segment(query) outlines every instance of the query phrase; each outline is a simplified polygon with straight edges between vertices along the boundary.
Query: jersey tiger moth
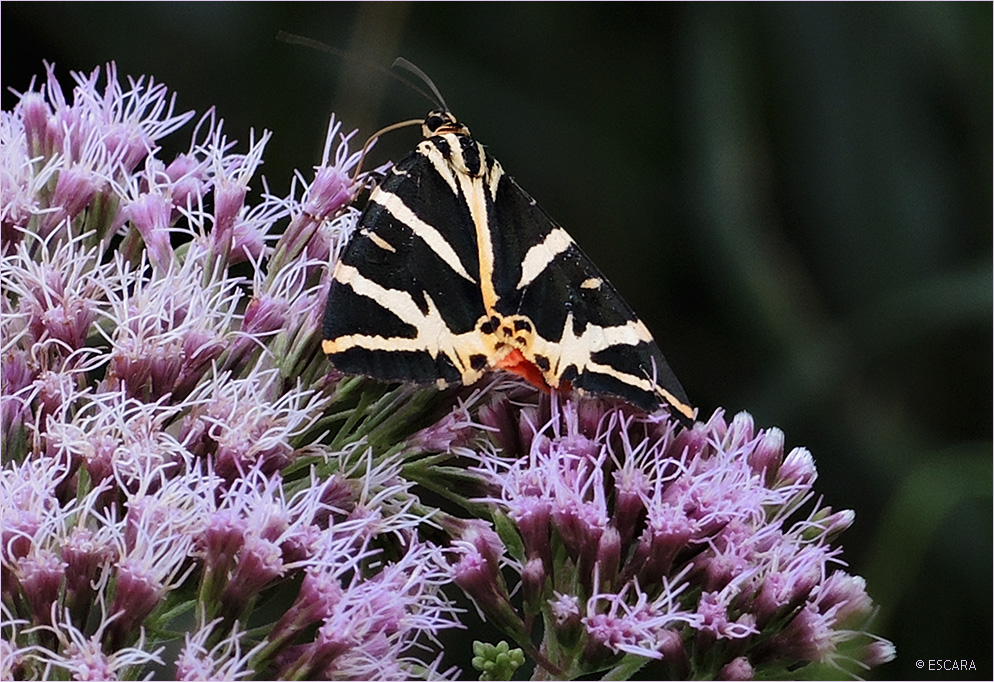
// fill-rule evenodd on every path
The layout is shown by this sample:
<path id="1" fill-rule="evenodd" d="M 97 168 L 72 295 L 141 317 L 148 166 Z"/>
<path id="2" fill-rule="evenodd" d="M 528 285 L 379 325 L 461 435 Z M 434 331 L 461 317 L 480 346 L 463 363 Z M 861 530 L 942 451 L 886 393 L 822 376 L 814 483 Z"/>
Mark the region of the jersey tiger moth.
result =
<path id="1" fill-rule="evenodd" d="M 684 391 L 645 325 L 562 227 L 546 214 L 448 110 L 435 110 L 422 123 L 424 140 L 373 189 L 353 234 L 334 270 L 323 322 L 323 349 L 338 370 L 388 381 L 470 385 L 495 368 L 515 372 L 543 390 L 575 388 L 577 392 L 618 397 L 648 412 L 665 406 L 682 421 L 695 416 Z"/>

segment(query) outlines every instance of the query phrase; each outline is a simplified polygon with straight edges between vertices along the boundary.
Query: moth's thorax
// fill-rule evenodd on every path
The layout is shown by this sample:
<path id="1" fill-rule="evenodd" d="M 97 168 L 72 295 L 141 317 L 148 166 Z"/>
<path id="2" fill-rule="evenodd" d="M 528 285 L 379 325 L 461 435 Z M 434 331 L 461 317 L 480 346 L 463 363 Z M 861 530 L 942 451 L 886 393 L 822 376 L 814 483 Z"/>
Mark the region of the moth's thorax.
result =
<path id="1" fill-rule="evenodd" d="M 431 136 L 420 143 L 419 148 L 424 155 L 430 158 L 434 156 L 447 163 L 456 171 L 474 178 L 482 176 L 488 171 L 492 162 L 488 157 L 483 146 L 467 134 L 455 132 L 446 132 Z"/>

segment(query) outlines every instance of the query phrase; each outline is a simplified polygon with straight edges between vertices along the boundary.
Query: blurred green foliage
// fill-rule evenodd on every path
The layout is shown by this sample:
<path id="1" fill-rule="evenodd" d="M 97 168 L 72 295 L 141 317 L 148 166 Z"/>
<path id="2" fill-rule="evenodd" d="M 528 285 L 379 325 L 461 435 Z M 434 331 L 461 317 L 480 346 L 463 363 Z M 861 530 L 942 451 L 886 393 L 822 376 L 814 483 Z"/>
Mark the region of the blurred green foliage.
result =
<path id="1" fill-rule="evenodd" d="M 865 576 L 882 607 L 875 630 L 896 642 L 899 659 L 871 674 L 878 679 L 935 679 L 916 659 L 974 659 L 979 680 L 992 675 L 992 506 L 992 4 L 655 4 L 3 3 L 2 86 L 23 92 L 49 59 L 62 76 L 115 60 L 122 75 L 150 74 L 178 92 L 180 109 L 216 107 L 230 135 L 246 141 L 250 127 L 274 130 L 264 169 L 274 191 L 286 191 L 293 169 L 317 164 L 330 111 L 366 136 L 387 123 L 423 115 L 432 105 L 376 68 L 402 54 L 431 75 L 453 109 L 526 189 L 574 235 L 646 321 L 701 412 L 749 410 L 761 426 L 781 426 L 790 445 L 809 446 L 820 467 L 819 489 L 832 506 L 857 510 L 856 524 L 842 537 L 850 570 Z M 281 29 L 322 41 L 354 55 L 344 60 L 274 40 Z M 416 144 L 416 132 L 395 133 L 377 144 L 376 162 L 397 158 Z"/>

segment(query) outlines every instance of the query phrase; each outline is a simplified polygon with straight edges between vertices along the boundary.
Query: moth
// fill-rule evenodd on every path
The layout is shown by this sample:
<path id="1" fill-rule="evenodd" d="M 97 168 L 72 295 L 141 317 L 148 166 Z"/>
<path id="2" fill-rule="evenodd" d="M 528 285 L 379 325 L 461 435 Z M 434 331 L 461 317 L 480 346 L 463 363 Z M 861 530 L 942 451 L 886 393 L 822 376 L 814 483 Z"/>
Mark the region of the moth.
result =
<path id="1" fill-rule="evenodd" d="M 499 163 L 447 109 L 431 111 L 422 123 L 423 140 L 373 188 L 353 234 L 333 272 L 323 324 L 323 350 L 338 370 L 388 381 L 472 385 L 487 373 L 499 369 L 519 374 L 538 388 L 618 397 L 650 413 L 664 407 L 683 421 L 695 418 L 687 396 L 646 326 L 563 228 L 505 173 Z"/>

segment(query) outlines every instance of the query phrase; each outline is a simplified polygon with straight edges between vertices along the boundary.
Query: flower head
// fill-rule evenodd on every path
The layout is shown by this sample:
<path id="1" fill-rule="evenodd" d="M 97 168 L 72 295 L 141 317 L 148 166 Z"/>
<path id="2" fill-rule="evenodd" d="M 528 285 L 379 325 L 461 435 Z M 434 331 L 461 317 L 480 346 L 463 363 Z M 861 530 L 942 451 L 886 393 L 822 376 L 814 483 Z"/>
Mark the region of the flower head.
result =
<path id="1" fill-rule="evenodd" d="M 270 133 L 250 134 L 243 150 L 212 111 L 200 118 L 183 153 L 166 159 L 158 142 L 191 120 L 193 113 L 175 114 L 173 95 L 148 77 L 120 82 L 114 65 L 76 76 L 72 96 L 64 97 L 53 68 L 0 119 L 0 240 L 3 460 L 0 476 L 3 607 L 3 671 L 29 678 L 110 679 L 176 675 L 196 679 L 258 677 L 280 669 L 313 676 L 398 677 L 444 676 L 438 658 L 426 663 L 421 654 L 441 631 L 456 626 L 455 611 L 441 589 L 451 578 L 441 548 L 416 537 L 431 512 L 418 506 L 397 460 L 365 442 L 371 430 L 360 414 L 345 422 L 329 416 L 354 407 L 315 353 L 330 261 L 358 216 L 348 205 L 362 179 L 350 177 L 358 158 L 333 120 L 325 158 L 309 182 L 300 176 L 286 196 L 271 192 L 259 172 Z M 186 629 L 185 643 L 174 662 L 165 654 L 169 633 Z M 272 616 L 267 600 L 298 594 L 286 617 Z M 269 624 L 246 632 L 242 622 L 269 613 Z M 413 394 L 404 390 L 391 398 L 399 405 Z"/>
<path id="2" fill-rule="evenodd" d="M 690 669 L 714 666 L 711 675 L 738 676 L 763 664 L 792 665 L 803 661 L 837 664 L 843 643 L 862 641 L 864 660 L 870 660 L 872 640 L 865 633 L 845 627 L 839 613 L 853 614 L 852 622 L 866 622 L 870 603 L 861 587 L 837 569 L 839 549 L 831 544 L 845 518 L 814 504 L 807 516 L 795 521 L 799 509 L 811 504 L 814 470 L 803 450 L 783 455 L 783 432 L 757 430 L 746 413 L 727 421 L 719 410 L 709 421 L 681 431 L 665 417 L 637 415 L 626 408 L 604 406 L 597 420 L 570 403 L 560 406 L 554 400 L 551 420 L 527 439 L 529 449 L 517 457 L 502 457 L 499 450 L 476 454 L 477 471 L 490 482 L 494 495 L 487 499 L 513 521 L 522 541 L 519 560 L 541 558 L 547 568 L 543 574 L 550 587 L 572 579 L 586 603 L 585 613 L 566 593 L 549 600 L 541 586 L 526 588 L 525 613 L 548 609 L 561 645 L 557 650 L 575 655 L 552 663 L 568 669 L 593 670 L 609 663 L 624 669 L 628 656 L 662 660 L 668 675 L 682 676 Z M 708 654 L 719 640 L 737 641 L 726 661 Z M 521 441 L 512 430 L 502 430 L 497 441 L 513 433 L 511 452 L 517 452 Z M 534 580 L 521 570 L 522 586 Z"/>
<path id="3" fill-rule="evenodd" d="M 265 648 L 267 642 L 261 642 L 247 650 L 243 650 L 243 640 L 245 636 L 236 624 L 224 637 L 208 650 L 209 642 L 215 639 L 223 619 L 218 618 L 205 624 L 200 630 L 193 634 L 187 633 L 185 637 L 185 644 L 176 661 L 176 679 L 193 681 L 204 680 L 214 680 L 218 681 L 243 679 L 255 675 L 250 661 Z M 206 619 L 201 614 L 201 622 Z"/>
<path id="4" fill-rule="evenodd" d="M 138 632 L 134 646 L 116 647 L 108 653 L 102 642 L 107 627 L 113 624 L 114 618 L 104 618 L 94 634 L 89 635 L 74 622 L 67 610 L 61 616 L 54 613 L 56 608 L 53 604 L 53 612 L 49 625 L 38 626 L 34 631 L 46 631 L 53 634 L 58 645 L 52 649 L 39 646 L 28 655 L 43 666 L 45 679 L 54 674 L 68 674 L 75 680 L 108 680 L 127 679 L 148 664 L 162 664 L 161 654 L 164 648 L 160 646 L 152 650 L 147 649 L 144 630 Z"/>

